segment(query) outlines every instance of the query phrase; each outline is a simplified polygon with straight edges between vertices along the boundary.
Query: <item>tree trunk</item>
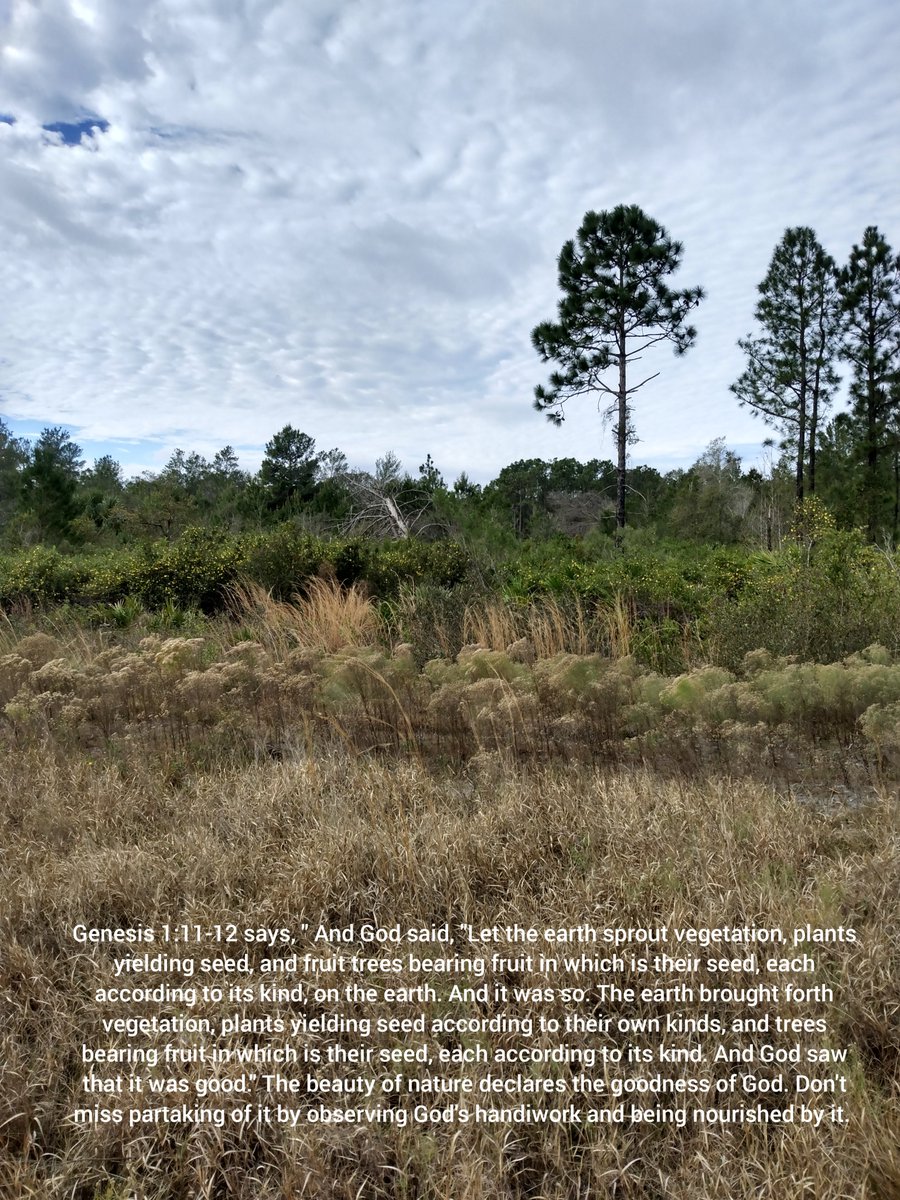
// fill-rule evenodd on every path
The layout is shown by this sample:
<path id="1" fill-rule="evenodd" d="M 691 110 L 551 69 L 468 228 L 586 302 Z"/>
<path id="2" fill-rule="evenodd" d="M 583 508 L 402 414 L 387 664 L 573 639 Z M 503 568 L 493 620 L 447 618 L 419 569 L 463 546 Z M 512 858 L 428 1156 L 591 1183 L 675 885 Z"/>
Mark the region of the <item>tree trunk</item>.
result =
<path id="1" fill-rule="evenodd" d="M 869 311 L 868 360 L 867 367 L 867 401 L 866 408 L 867 430 L 867 471 L 868 509 L 867 518 L 869 539 L 874 542 L 877 536 L 878 516 L 878 468 L 879 456 L 878 433 L 878 397 L 875 364 L 876 357 L 874 327 L 874 315 L 870 302 Z"/>
<path id="2" fill-rule="evenodd" d="M 898 536 L 898 525 L 900 525 L 900 431 L 895 435 L 894 446 L 894 496 L 892 541 L 893 547 L 896 551 Z"/>
<path id="3" fill-rule="evenodd" d="M 798 405 L 798 446 L 796 476 L 796 499 L 798 504 L 802 503 L 804 496 L 804 481 L 807 453 L 808 357 L 807 334 L 807 318 L 802 289 L 801 289 L 798 338 L 799 366 L 800 371 Z"/>
<path id="4" fill-rule="evenodd" d="M 621 541 L 621 531 L 626 525 L 626 466 L 627 444 L 627 387 L 626 364 L 626 343 L 624 322 L 620 325 L 618 339 L 619 344 L 618 353 L 619 363 L 617 449 L 618 453 L 617 464 L 617 492 L 616 513 L 617 541 Z"/>
<path id="5" fill-rule="evenodd" d="M 810 495 L 815 495 L 816 447 L 819 401 L 821 382 L 821 356 L 817 357 L 812 393 L 810 423 L 808 439 L 808 454 L 809 472 L 808 477 L 809 485 L 808 489 Z"/>

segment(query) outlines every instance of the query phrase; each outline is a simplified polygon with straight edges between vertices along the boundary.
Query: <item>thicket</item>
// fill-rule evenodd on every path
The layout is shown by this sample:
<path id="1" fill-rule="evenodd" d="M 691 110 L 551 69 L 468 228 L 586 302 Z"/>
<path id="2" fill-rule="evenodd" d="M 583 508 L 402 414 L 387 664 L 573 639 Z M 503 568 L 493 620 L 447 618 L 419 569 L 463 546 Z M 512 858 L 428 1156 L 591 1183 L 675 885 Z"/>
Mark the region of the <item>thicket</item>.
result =
<path id="1" fill-rule="evenodd" d="M 796 528 L 794 539 L 775 552 L 659 541 L 633 530 L 618 547 L 606 535 L 521 542 L 501 558 L 451 540 L 322 539 L 287 522 L 268 532 L 238 535 L 195 528 L 172 542 L 162 540 L 127 551 L 64 554 L 49 546 L 0 556 L 0 607 L 21 624 L 28 614 L 62 605 L 81 625 L 122 628 L 143 621 L 171 633 L 211 615 L 232 612 L 234 589 L 252 583 L 276 601 L 300 600 L 322 579 L 360 591 L 374 602 L 383 646 L 409 641 L 419 663 L 437 655 L 454 655 L 468 642 L 486 640 L 500 650 L 523 635 L 571 652 L 627 653 L 656 670 L 672 672 L 707 663 L 735 669 L 748 652 L 759 648 L 809 661 L 833 661 L 877 643 L 900 651 L 900 567 L 894 556 L 867 543 L 860 533 L 837 530 L 814 508 L 812 523 Z"/>
<path id="2" fill-rule="evenodd" d="M 223 609 L 229 586 L 244 575 L 263 586 L 277 599 L 303 592 L 310 579 L 327 577 L 346 585 L 364 583 L 380 596 L 391 597 L 404 582 L 423 581 L 450 588 L 465 576 L 468 560 L 461 546 L 452 541 L 424 542 L 412 539 L 397 542 L 320 538 L 286 523 L 269 532 L 236 536 L 198 527 L 189 528 L 175 541 L 157 540 L 134 549 L 65 555 L 50 545 L 0 557 L 0 606 L 10 608 L 67 603 L 77 605 L 110 605 L 130 598 L 153 610 L 168 604 L 208 613 Z"/>

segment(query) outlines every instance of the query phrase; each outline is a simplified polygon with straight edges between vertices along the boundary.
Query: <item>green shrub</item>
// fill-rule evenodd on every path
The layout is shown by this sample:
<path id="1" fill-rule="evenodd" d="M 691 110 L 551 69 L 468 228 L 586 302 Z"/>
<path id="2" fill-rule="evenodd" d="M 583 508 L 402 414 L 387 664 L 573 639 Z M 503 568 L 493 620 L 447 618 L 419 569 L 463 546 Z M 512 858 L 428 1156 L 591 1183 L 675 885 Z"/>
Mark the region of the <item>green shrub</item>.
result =
<path id="1" fill-rule="evenodd" d="M 129 592 L 137 596 L 149 607 L 157 609 L 170 602 L 182 608 L 198 608 L 206 613 L 221 608 L 224 598 L 224 589 L 239 575 L 244 558 L 236 540 L 216 531 L 193 527 L 186 530 L 175 543 L 156 542 L 134 561 L 127 583 Z"/>
<path id="2" fill-rule="evenodd" d="M 144 607 L 136 596 L 128 596 L 120 600 L 107 604 L 98 604 L 90 611 L 89 618 L 92 624 L 103 626 L 110 626 L 117 629 L 127 629 L 136 623 L 144 614 Z"/>
<path id="3" fill-rule="evenodd" d="M 381 597 L 395 597 L 402 583 L 414 584 L 427 583 L 447 588 L 457 585 L 465 578 L 469 564 L 469 558 L 465 550 L 459 543 L 452 541 L 423 542 L 411 538 L 379 544 L 367 569 L 366 579 L 372 592 Z"/>
<path id="4" fill-rule="evenodd" d="M 90 575 L 90 567 L 85 559 L 61 555 L 55 548 L 38 546 L 19 554 L 7 556 L 0 567 L 0 605 L 7 606 L 28 603 L 40 606 L 63 602 L 80 595 Z"/>
<path id="5" fill-rule="evenodd" d="M 365 578 L 372 555 L 372 545 L 363 539 L 356 538 L 330 543 L 328 547 L 328 557 L 337 580 L 343 586 L 351 586 Z"/>
<path id="6" fill-rule="evenodd" d="M 305 581 L 319 573 L 326 558 L 325 544 L 322 539 L 300 530 L 294 524 L 284 523 L 269 533 L 252 535 L 244 542 L 243 569 L 251 579 L 272 593 L 276 599 L 287 600 L 302 589 Z"/>
<path id="7" fill-rule="evenodd" d="M 711 656 L 727 667 L 736 668 L 747 653 L 762 647 L 776 655 L 793 655 L 809 661 L 832 662 L 877 641 L 891 650 L 900 649 L 900 578 L 882 554 L 855 533 L 840 532 L 827 535 L 813 547 L 792 546 L 775 555 L 756 555 L 748 564 L 747 575 L 738 593 L 711 598 L 703 628 Z"/>

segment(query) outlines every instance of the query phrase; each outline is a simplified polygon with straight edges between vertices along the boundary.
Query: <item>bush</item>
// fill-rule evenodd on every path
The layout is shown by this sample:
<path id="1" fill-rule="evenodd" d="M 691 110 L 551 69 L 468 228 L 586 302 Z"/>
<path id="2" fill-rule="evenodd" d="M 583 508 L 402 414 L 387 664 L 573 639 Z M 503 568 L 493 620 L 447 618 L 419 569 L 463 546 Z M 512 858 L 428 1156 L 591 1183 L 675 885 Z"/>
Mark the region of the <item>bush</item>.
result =
<path id="1" fill-rule="evenodd" d="M 54 548 L 39 546 L 20 554 L 7 556 L 0 565 L 0 602 L 4 607 L 23 603 L 41 605 L 65 602 L 81 593 L 90 577 L 90 568 L 85 559 L 64 556 Z"/>
<path id="2" fill-rule="evenodd" d="M 175 543 L 155 543 L 135 560 L 127 582 L 129 594 L 136 595 L 149 607 L 156 609 L 170 603 L 186 609 L 197 608 L 204 612 L 212 612 L 222 606 L 225 587 L 236 578 L 242 566 L 242 555 L 239 545 L 234 539 L 215 531 L 193 527 L 187 529 Z"/>
<path id="3" fill-rule="evenodd" d="M 243 562 L 245 572 L 254 581 L 271 593 L 276 599 L 287 600 L 302 589 L 304 582 L 318 573 L 325 558 L 325 549 L 322 539 L 300 530 L 292 523 L 284 523 L 268 534 L 255 534 L 246 540 Z"/>
<path id="4" fill-rule="evenodd" d="M 412 539 L 403 540 L 379 544 L 367 571 L 367 580 L 372 591 L 382 598 L 396 596 L 403 582 L 414 584 L 429 583 L 446 589 L 459 584 L 466 576 L 470 558 L 459 543 L 452 541 L 422 542 Z"/>
<path id="5" fill-rule="evenodd" d="M 792 546 L 775 555 L 754 555 L 739 591 L 711 598 L 704 630 L 711 655 L 725 666 L 735 668 L 749 651 L 762 647 L 777 655 L 794 655 L 812 662 L 834 661 L 877 641 L 891 650 L 900 649 L 900 579 L 885 557 L 854 531 L 828 534 L 812 547 Z"/>

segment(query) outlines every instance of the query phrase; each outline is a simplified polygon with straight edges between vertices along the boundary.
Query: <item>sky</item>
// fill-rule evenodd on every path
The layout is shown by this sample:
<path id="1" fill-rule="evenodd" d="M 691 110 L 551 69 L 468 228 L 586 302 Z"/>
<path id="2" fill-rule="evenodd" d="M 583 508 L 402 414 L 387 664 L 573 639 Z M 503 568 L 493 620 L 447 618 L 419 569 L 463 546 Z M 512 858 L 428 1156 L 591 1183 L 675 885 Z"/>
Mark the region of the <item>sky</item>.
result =
<path id="1" fill-rule="evenodd" d="M 900 250 L 900 21 L 890 0 L 281 0 L 0 0 L 0 195 L 4 197 L 3 248 L 0 252 L 0 415 L 16 432 L 33 438 L 45 425 L 64 425 L 90 458 L 111 452 L 130 474 L 161 469 L 176 446 L 211 456 L 227 443 L 254 470 L 272 433 L 289 423 L 364 469 L 392 450 L 413 474 L 429 452 L 449 483 L 462 471 L 481 483 L 518 458 L 614 457 L 612 434 L 592 396 L 571 401 L 560 429 L 532 408 L 533 391 L 550 373 L 531 346 L 531 328 L 557 315 L 557 256 L 587 211 L 637 203 L 685 247 L 675 286 L 702 285 L 708 295 L 696 313 L 697 343 L 682 359 L 665 352 L 651 363 L 660 373 L 635 398 L 633 459 L 665 470 L 688 466 L 719 436 L 752 463 L 770 430 L 728 392 L 744 365 L 736 340 L 752 331 L 756 288 L 786 227 L 809 224 L 839 263 L 872 223 Z"/>

